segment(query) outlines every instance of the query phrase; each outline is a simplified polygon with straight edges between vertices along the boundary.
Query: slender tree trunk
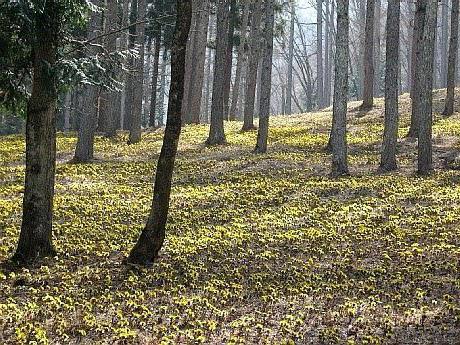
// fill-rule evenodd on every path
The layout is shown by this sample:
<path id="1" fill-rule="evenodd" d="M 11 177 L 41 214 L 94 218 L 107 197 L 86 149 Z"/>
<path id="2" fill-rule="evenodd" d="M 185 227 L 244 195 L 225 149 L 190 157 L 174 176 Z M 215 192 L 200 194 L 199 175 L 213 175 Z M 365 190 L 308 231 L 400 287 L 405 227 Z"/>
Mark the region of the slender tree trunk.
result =
<path id="1" fill-rule="evenodd" d="M 132 249 L 128 258 L 128 262 L 141 265 L 149 265 L 156 259 L 165 239 L 165 230 L 168 214 L 173 172 L 175 160 L 181 129 L 181 118 L 182 100 L 184 92 L 184 79 L 187 37 L 189 32 L 192 12 L 191 0 L 177 0 L 177 16 L 175 33 L 171 56 L 171 84 L 169 94 L 169 99 L 167 121 L 162 149 L 159 157 L 155 179 L 153 199 L 150 214 L 146 225 L 133 249 Z"/>
<path id="2" fill-rule="evenodd" d="M 317 0 L 317 36 L 316 38 L 317 48 L 317 104 L 319 109 L 324 108 L 324 83 L 323 78 L 324 74 L 323 67 L 323 19 L 322 6 L 323 0 Z"/>
<path id="3" fill-rule="evenodd" d="M 134 92 L 133 96 L 133 100 L 130 131 L 128 143 L 133 144 L 139 143 L 141 139 L 143 99 L 144 69 L 145 39 L 145 25 L 144 21 L 146 12 L 146 0 L 137 0 L 137 20 L 141 22 L 136 27 L 136 34 L 135 43 L 139 52 L 139 57 L 135 59 L 135 73 L 134 77 L 135 83 L 133 87 Z"/>
<path id="4" fill-rule="evenodd" d="M 459 0 L 452 0 L 451 27 L 451 33 L 449 49 L 448 69 L 447 76 L 447 93 L 445 109 L 443 115 L 447 116 L 451 116 L 454 111 L 454 99 L 455 83 L 457 63 L 458 47 L 459 16 Z"/>
<path id="5" fill-rule="evenodd" d="M 212 86 L 213 78 L 213 69 L 211 68 L 213 64 L 213 48 L 207 48 L 206 65 L 206 76 L 205 99 L 205 105 L 206 123 L 209 123 L 210 115 L 210 103 Z M 214 38 L 215 29 L 213 21 L 209 25 L 209 36 L 211 40 Z"/>
<path id="6" fill-rule="evenodd" d="M 374 90 L 374 26 L 375 0 L 367 0 L 366 19 L 365 39 L 364 60 L 364 76 L 363 101 L 361 109 L 365 110 L 373 108 Z"/>
<path id="7" fill-rule="evenodd" d="M 69 91 L 67 91 L 65 95 L 64 108 L 64 130 L 65 132 L 69 132 L 71 129 L 71 125 L 70 121 L 71 115 L 72 97 L 72 93 Z"/>
<path id="8" fill-rule="evenodd" d="M 337 0 L 337 26 L 336 45 L 335 68 L 335 78 L 333 108 L 333 119 L 331 135 L 332 157 L 332 176 L 337 177 L 349 174 L 347 160 L 346 122 L 348 87 L 348 72 L 349 50 L 349 6 L 347 0 Z"/>
<path id="9" fill-rule="evenodd" d="M 224 92 L 224 80 L 219 72 L 225 70 L 228 34 L 229 14 L 229 0 L 217 0 L 217 37 L 219 38 L 217 42 L 214 69 L 213 91 L 212 95 L 211 114 L 211 123 L 209 136 L 206 142 L 207 145 L 218 145 L 226 143 L 226 140 L 224 130 L 224 104 L 223 100 Z"/>
<path id="10" fill-rule="evenodd" d="M 235 23 L 237 19 L 236 9 L 236 0 L 230 0 L 230 13 L 228 31 L 228 37 L 226 55 L 226 63 L 225 68 L 223 72 L 224 83 L 223 94 L 223 99 L 224 119 L 227 120 L 229 119 L 229 114 L 230 110 L 229 107 L 230 97 L 231 81 L 233 62 L 233 43 L 235 27 Z"/>
<path id="11" fill-rule="evenodd" d="M 382 66 L 380 58 L 381 54 L 381 19 L 380 21 L 381 13 L 381 0 L 375 0 L 375 12 L 374 35 L 374 67 L 375 71 L 374 84 L 373 90 L 375 96 L 380 97 L 381 95 L 381 82 Z"/>
<path id="12" fill-rule="evenodd" d="M 26 131 L 26 161 L 22 224 L 17 248 L 12 260 L 25 264 L 44 257 L 56 255 L 52 242 L 52 225 L 55 169 L 56 149 L 56 114 L 57 90 L 53 70 L 56 64 L 62 13 L 60 8 L 59 1 L 50 0 L 44 3 L 41 13 L 35 18 L 36 32 L 33 48 L 33 72 L 32 89 L 27 108 Z"/>
<path id="13" fill-rule="evenodd" d="M 158 126 L 161 127 L 164 125 L 164 100 L 165 96 L 166 80 L 166 69 L 168 61 L 168 53 L 166 49 L 167 48 L 163 48 L 162 60 L 161 71 L 160 84 L 158 102 Z"/>
<path id="14" fill-rule="evenodd" d="M 292 114 L 292 101 L 293 79 L 293 71 L 294 49 L 294 45 L 295 23 L 295 3 L 294 0 L 291 4 L 290 23 L 290 28 L 288 49 L 288 69 L 287 74 L 286 97 L 286 101 L 285 110 L 286 114 Z"/>
<path id="15" fill-rule="evenodd" d="M 326 24 L 325 47 L 325 77 L 324 84 L 325 82 L 324 93 L 324 99 L 325 101 L 324 106 L 329 107 L 331 103 L 332 71 L 332 59 L 333 55 L 332 48 L 332 36 L 334 15 L 333 10 L 333 4 L 332 7 L 332 11 L 330 8 L 329 1 L 326 1 Z"/>
<path id="16" fill-rule="evenodd" d="M 244 119 L 242 131 L 254 130 L 256 128 L 253 123 L 254 119 L 255 99 L 257 76 L 259 57 L 259 48 L 260 26 L 263 6 L 260 0 L 256 0 L 254 3 L 254 11 L 251 25 L 249 54 L 248 65 L 246 76 L 246 89 L 245 96 Z"/>
<path id="17" fill-rule="evenodd" d="M 441 20 L 440 53 L 440 87 L 443 88 L 447 86 L 448 54 L 448 45 L 449 37 L 448 33 L 449 25 L 448 20 L 449 4 L 449 0 L 441 0 Z"/>
<path id="18" fill-rule="evenodd" d="M 124 119 L 123 123 L 124 125 L 123 129 L 127 130 L 131 130 L 132 124 L 133 108 L 135 79 L 136 75 L 135 71 L 136 67 L 136 61 L 133 56 L 129 56 L 127 60 L 127 68 L 129 69 L 126 73 L 125 93 L 124 108 Z M 128 45 L 129 50 L 134 50 L 136 41 L 136 25 L 134 25 L 129 28 Z M 137 18 L 138 0 L 131 0 L 131 5 L 129 19 L 130 24 L 136 23 Z"/>
<path id="19" fill-rule="evenodd" d="M 86 85 L 84 93 L 85 92 L 82 117 L 81 116 L 77 142 L 74 157 L 72 161 L 76 163 L 85 163 L 91 161 L 94 155 L 94 137 L 98 122 L 98 90 L 96 86 L 92 85 Z M 101 16 L 99 12 L 96 11 L 91 14 L 88 31 L 88 39 L 90 40 L 97 37 L 98 31 L 101 27 Z M 96 55 L 98 51 L 97 47 L 93 45 L 88 48 L 89 52 L 92 56 Z M 98 6 L 98 3 L 93 3 L 97 6 Z"/>
<path id="20" fill-rule="evenodd" d="M 161 27 L 157 26 L 158 33 L 155 38 L 154 51 L 154 58 L 152 75 L 151 86 L 151 96 L 149 116 L 149 127 L 155 127 L 156 112 L 157 98 L 158 78 L 159 70 L 159 61 L 161 45 Z"/>
<path id="21" fill-rule="evenodd" d="M 264 28 L 264 42 L 261 83 L 262 85 L 261 92 L 261 98 L 259 118 L 259 127 L 257 139 L 257 143 L 255 149 L 255 153 L 265 153 L 267 149 L 269 119 L 270 110 L 271 90 L 272 62 L 273 50 L 274 11 L 274 0 L 265 0 L 265 14 L 264 18 L 265 23 Z"/>
<path id="22" fill-rule="evenodd" d="M 232 94 L 231 105 L 229 115 L 229 120 L 233 121 L 236 120 L 237 108 L 238 102 L 240 95 L 240 90 L 241 76 L 244 65 L 245 59 L 246 59 L 245 48 L 247 32 L 247 28 L 249 20 L 250 7 L 253 0 L 250 0 L 244 3 L 243 13 L 243 17 L 240 32 L 240 40 L 238 48 L 237 67 L 236 65 L 235 79 Z"/>
<path id="23" fill-rule="evenodd" d="M 417 0 L 414 18 L 413 44 L 412 59 L 412 80 L 411 97 L 412 101 L 411 120 L 409 131 L 407 135 L 408 138 L 417 138 L 419 129 L 420 115 L 419 103 L 417 101 L 417 96 L 419 92 L 418 87 L 417 78 L 419 74 L 423 74 L 427 73 L 421 70 L 421 62 L 420 57 L 422 48 L 425 43 L 423 41 L 423 31 L 425 19 L 425 8 L 428 0 Z"/>
<path id="24" fill-rule="evenodd" d="M 427 0 L 426 6 L 422 9 L 425 13 L 422 39 L 424 43 L 421 48 L 420 61 L 420 69 L 416 75 L 417 90 L 416 101 L 419 105 L 420 114 L 420 118 L 418 138 L 418 173 L 422 175 L 429 174 L 432 170 L 432 99 L 433 79 L 434 55 L 436 32 L 438 5 L 437 0 Z"/>
<path id="25" fill-rule="evenodd" d="M 387 31 L 386 46 L 386 61 L 385 84 L 385 122 L 383 143 L 380 167 L 380 171 L 391 171 L 397 169 L 396 154 L 396 150 L 398 134 L 398 124 L 399 120 L 398 107 L 398 88 L 399 56 L 400 34 L 400 0 L 389 0 L 387 14 L 387 27 L 392 29 Z"/>
<path id="26" fill-rule="evenodd" d="M 122 72 L 123 85 L 123 89 L 120 95 L 120 108 L 119 129 L 125 129 L 126 107 L 126 100 L 128 85 L 128 73 Z M 122 15 L 122 24 L 121 24 L 123 28 L 127 26 L 129 21 L 129 8 L 130 0 L 123 0 Z M 128 48 L 129 36 L 129 32 L 130 31 L 126 30 L 122 33 L 120 38 L 121 40 L 120 48 L 121 52 L 125 52 Z M 123 62 L 124 67 L 127 67 L 129 59 L 125 58 Z"/>

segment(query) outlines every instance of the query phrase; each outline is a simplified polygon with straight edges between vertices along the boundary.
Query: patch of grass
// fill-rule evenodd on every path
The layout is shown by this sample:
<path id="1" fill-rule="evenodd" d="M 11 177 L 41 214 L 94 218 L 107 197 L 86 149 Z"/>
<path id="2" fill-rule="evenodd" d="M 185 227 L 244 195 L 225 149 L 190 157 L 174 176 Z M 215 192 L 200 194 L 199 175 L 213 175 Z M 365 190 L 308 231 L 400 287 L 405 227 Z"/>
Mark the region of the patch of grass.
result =
<path id="1" fill-rule="evenodd" d="M 72 155 L 76 137 L 59 135 L 54 228 L 54 239 L 59 255 L 35 267 L 14 272 L 3 269 L 0 274 L 0 342 L 5 344 L 28 343 L 168 343 L 268 343 L 281 344 L 304 343 L 324 344 L 343 343 L 453 343 L 460 338 L 460 238 L 458 229 L 460 216 L 460 172 L 441 170 L 426 178 L 414 177 L 416 146 L 401 138 L 399 149 L 400 171 L 384 175 L 375 174 L 379 158 L 382 104 L 380 99 L 375 110 L 363 116 L 350 112 L 350 161 L 353 177 L 336 180 L 328 178 L 330 159 L 323 149 L 327 143 L 331 112 L 272 118 L 271 124 L 269 154 L 252 155 L 256 133 L 239 133 L 240 123 L 226 123 L 229 146 L 204 148 L 207 126 L 189 126 L 184 129 L 175 174 L 166 242 L 153 269 L 129 269 L 121 264 L 143 227 L 151 202 L 153 174 L 162 139 L 162 131 L 144 133 L 142 144 L 126 146 L 126 132 L 115 140 L 98 138 L 96 142 L 96 163 L 83 165 L 66 164 Z M 0 260 L 5 260 L 13 251 L 19 233 L 22 195 L 24 145 L 22 136 L 0 137 Z M 439 138 L 458 137 L 458 112 L 454 117 L 437 121 L 434 130 Z M 401 122 L 407 127 L 409 113 L 405 111 Z M 403 96 L 401 109 L 407 109 L 408 98 Z M 450 141 L 451 149 L 459 147 L 456 141 Z M 408 130 L 402 127 L 401 136 Z"/>

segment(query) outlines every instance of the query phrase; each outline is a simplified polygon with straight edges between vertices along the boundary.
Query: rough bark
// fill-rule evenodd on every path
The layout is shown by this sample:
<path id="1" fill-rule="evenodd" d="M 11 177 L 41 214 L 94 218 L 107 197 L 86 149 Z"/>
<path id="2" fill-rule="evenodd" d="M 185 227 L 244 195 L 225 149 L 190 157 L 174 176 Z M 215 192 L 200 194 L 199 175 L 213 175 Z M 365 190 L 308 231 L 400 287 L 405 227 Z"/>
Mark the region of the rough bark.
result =
<path id="1" fill-rule="evenodd" d="M 420 57 L 420 69 L 416 76 L 417 90 L 415 100 L 418 104 L 418 108 L 420 112 L 420 118 L 418 138 L 418 174 L 424 175 L 429 174 L 432 170 L 432 100 L 433 78 L 434 56 L 436 32 L 438 5 L 436 0 L 427 0 L 425 5 L 421 10 L 425 12 L 424 18 L 424 22 L 422 39 L 424 43 L 421 48 Z"/>
<path id="2" fill-rule="evenodd" d="M 236 66 L 234 86 L 233 86 L 231 103 L 229 115 L 229 120 L 234 121 L 236 118 L 239 98 L 240 96 L 240 87 L 242 76 L 241 76 L 244 65 L 246 58 L 245 49 L 247 33 L 247 28 L 249 20 L 250 6 L 253 0 L 250 0 L 244 3 L 243 14 L 242 22 L 240 32 L 240 39 L 238 47 L 237 66 Z"/>
<path id="3" fill-rule="evenodd" d="M 120 109 L 119 128 L 124 129 L 125 127 L 125 117 L 126 100 L 128 85 L 128 74 L 124 70 L 122 73 L 123 89 L 120 95 Z M 126 27 L 128 25 L 129 17 L 129 8 L 130 0 L 123 0 L 122 13 L 122 27 Z M 129 37 L 129 31 L 127 30 L 122 33 L 120 38 L 121 42 L 120 47 L 121 52 L 126 52 L 128 47 Z M 128 61 L 127 57 L 123 62 L 125 68 L 127 67 L 129 59 Z"/>
<path id="4" fill-rule="evenodd" d="M 164 100 L 165 96 L 166 80 L 166 69 L 168 62 L 168 52 L 164 47 L 163 49 L 162 58 L 161 71 L 160 84 L 159 91 L 157 107 L 158 107 L 158 118 L 157 122 L 159 127 L 162 127 L 164 124 Z"/>
<path id="5" fill-rule="evenodd" d="M 292 101 L 293 79 L 293 71 L 294 49 L 294 45 L 295 23 L 295 3 L 293 2 L 291 3 L 290 24 L 290 28 L 288 50 L 288 65 L 287 78 L 286 93 L 286 97 L 285 114 L 292 114 Z"/>
<path id="6" fill-rule="evenodd" d="M 156 127 L 156 116 L 157 94 L 158 83 L 159 67 L 159 61 L 161 45 L 161 26 L 156 26 L 159 32 L 155 38 L 154 51 L 154 58 L 152 75 L 151 84 L 151 97 L 150 101 L 149 122 L 149 127 Z"/>
<path id="7" fill-rule="evenodd" d="M 229 107 L 230 97 L 231 81 L 233 62 L 233 46 L 235 27 L 235 23 L 237 19 L 236 8 L 236 0 L 230 0 L 230 13 L 228 31 L 228 37 L 226 55 L 226 61 L 225 68 L 223 72 L 224 83 L 223 94 L 223 99 L 224 119 L 227 120 L 229 119 L 229 114 L 230 110 Z"/>
<path id="8" fill-rule="evenodd" d="M 397 169 L 396 154 L 396 150 L 398 134 L 398 124 L 399 120 L 398 105 L 398 86 L 400 31 L 400 0 L 389 0 L 387 14 L 387 27 L 392 29 L 387 31 L 386 44 L 386 61 L 385 84 L 385 122 L 383 143 L 380 167 L 380 171 L 391 171 Z"/>
<path id="9" fill-rule="evenodd" d="M 451 27 L 451 33 L 449 49 L 448 67 L 447 76 L 447 94 L 445 108 L 443 115 L 447 116 L 451 116 L 454 111 L 454 98 L 455 84 L 457 64 L 458 46 L 459 16 L 459 0 L 452 0 Z"/>
<path id="10" fill-rule="evenodd" d="M 135 144 L 141 141 L 143 93 L 144 89 L 144 66 L 145 44 L 145 22 L 144 22 L 146 11 L 146 0 L 137 0 L 137 21 L 141 22 L 136 27 L 136 31 L 135 44 L 138 50 L 139 55 L 135 60 L 135 69 L 133 78 L 135 82 L 133 86 L 133 99 L 130 130 L 128 143 Z"/>
<path id="11" fill-rule="evenodd" d="M 224 92 L 224 80 L 219 72 L 225 70 L 227 47 L 229 16 L 229 0 L 217 0 L 217 38 L 218 36 L 217 42 L 214 67 L 213 87 L 211 109 L 211 122 L 209 135 L 206 144 L 209 145 L 220 145 L 226 143 L 226 140 L 224 130 L 224 104 L 223 100 Z"/>
<path id="12" fill-rule="evenodd" d="M 323 62 L 323 25 L 322 0 L 317 0 L 317 38 L 316 36 L 317 52 L 317 102 L 319 109 L 324 108 L 324 82 L 323 77 L 324 79 Z"/>
<path id="13" fill-rule="evenodd" d="M 264 43 L 261 82 L 262 86 L 261 91 L 261 98 L 259 118 L 259 127 L 257 139 L 257 143 L 255 149 L 255 153 L 265 153 L 267 149 L 268 134 L 270 109 L 271 91 L 272 64 L 273 50 L 274 11 L 274 0 L 265 0 L 265 7 Z"/>
<path id="14" fill-rule="evenodd" d="M 259 47 L 260 27 L 263 8 L 260 0 L 256 0 L 254 3 L 254 11 L 251 24 L 248 66 L 246 76 L 246 86 L 244 110 L 244 120 L 242 130 L 245 131 L 256 129 L 253 122 L 254 121 L 255 99 L 257 76 L 259 57 Z"/>
<path id="15" fill-rule="evenodd" d="M 59 38 L 61 9 L 58 0 L 48 0 L 44 5 L 42 13 L 36 15 L 36 35 L 33 47 L 33 72 L 32 89 L 27 108 L 26 133 L 26 161 L 22 224 L 17 248 L 12 260 L 25 264 L 47 256 L 55 255 L 55 250 L 52 243 L 52 225 L 56 150 L 56 112 L 57 92 L 53 69 L 56 65 Z"/>
<path id="16" fill-rule="evenodd" d="M 98 101 L 99 91 L 97 87 L 93 85 L 86 85 L 84 92 L 84 97 L 83 112 L 81 116 L 76 147 L 74 157 L 72 161 L 76 163 L 85 163 L 91 161 L 94 155 L 94 137 L 98 122 Z M 101 13 L 94 11 L 91 16 L 88 28 L 88 39 L 91 40 L 97 37 L 101 24 Z M 99 48 L 92 44 L 88 49 L 90 55 L 93 56 L 97 54 Z M 98 7 L 98 2 L 94 4 Z"/>
<path id="17" fill-rule="evenodd" d="M 337 0 L 337 26 L 336 45 L 335 68 L 334 101 L 333 99 L 333 116 L 331 136 L 332 160 L 332 176 L 337 177 L 349 174 L 347 160 L 346 122 L 348 86 L 348 72 L 349 50 L 349 6 L 347 0 Z"/>
<path id="18" fill-rule="evenodd" d="M 441 10 L 441 23 L 440 48 L 439 52 L 440 56 L 440 87 L 443 88 L 447 86 L 448 54 L 448 48 L 449 36 L 448 31 L 449 25 L 448 20 L 449 4 L 449 0 L 441 0 L 440 6 Z"/>
<path id="19" fill-rule="evenodd" d="M 423 38 L 423 30 L 425 18 L 425 9 L 427 0 L 417 0 L 414 18 L 414 23 L 412 51 L 412 74 L 411 101 L 412 105 L 411 116 L 411 121 L 409 131 L 407 135 L 408 138 L 417 138 L 419 129 L 419 125 L 420 119 L 419 120 L 420 113 L 419 104 L 416 99 L 419 91 L 418 89 L 417 76 L 422 73 L 426 73 L 421 70 L 421 59 L 420 61 L 421 49 L 424 44 L 422 40 Z"/>
<path id="20" fill-rule="evenodd" d="M 184 92 L 184 78 L 186 54 L 186 47 L 191 21 L 192 11 L 191 0 L 177 0 L 177 18 L 173 46 L 171 52 L 171 83 L 170 87 L 167 120 L 161 153 L 158 161 L 155 179 L 153 199 L 151 209 L 147 223 L 134 247 L 131 251 L 127 261 L 130 263 L 144 265 L 150 265 L 156 259 L 165 239 L 165 231 L 168 214 L 173 172 L 175 160 L 181 129 L 181 120 L 182 100 Z"/>
<path id="21" fill-rule="evenodd" d="M 366 17 L 365 39 L 364 58 L 364 73 L 363 96 L 363 102 L 360 109 L 366 110 L 372 108 L 374 103 L 374 71 L 374 40 L 375 0 L 367 0 Z"/>

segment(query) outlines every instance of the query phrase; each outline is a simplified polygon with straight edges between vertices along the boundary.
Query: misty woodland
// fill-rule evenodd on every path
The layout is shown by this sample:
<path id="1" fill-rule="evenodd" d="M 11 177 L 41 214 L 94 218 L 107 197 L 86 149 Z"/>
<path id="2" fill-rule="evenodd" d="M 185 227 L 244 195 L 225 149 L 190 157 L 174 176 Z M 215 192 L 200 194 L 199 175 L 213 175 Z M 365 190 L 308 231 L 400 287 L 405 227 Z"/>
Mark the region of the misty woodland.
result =
<path id="1" fill-rule="evenodd" d="M 419 344 L 460 345 L 460 123 L 459 0 L 0 0 L 0 344 Z"/>

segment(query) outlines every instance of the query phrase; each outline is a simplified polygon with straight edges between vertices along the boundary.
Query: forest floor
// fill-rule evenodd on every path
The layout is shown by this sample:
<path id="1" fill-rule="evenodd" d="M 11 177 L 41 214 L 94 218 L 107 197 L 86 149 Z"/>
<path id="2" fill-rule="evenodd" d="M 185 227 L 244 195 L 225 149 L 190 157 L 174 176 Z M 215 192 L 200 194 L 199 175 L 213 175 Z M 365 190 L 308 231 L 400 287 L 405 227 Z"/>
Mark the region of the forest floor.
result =
<path id="1" fill-rule="evenodd" d="M 75 134 L 59 135 L 54 227 L 54 241 L 59 255 L 29 269 L 10 271 L 6 266 L 0 270 L 0 343 L 80 344 L 223 344 L 459 344 L 460 333 L 460 171 L 444 169 L 442 156 L 460 149 L 460 113 L 448 119 L 441 118 L 443 92 L 436 93 L 434 134 L 436 171 L 429 177 L 416 177 L 416 143 L 402 138 L 398 146 L 400 171 L 383 175 L 377 173 L 383 118 L 383 100 L 377 100 L 377 107 L 369 113 L 356 112 L 359 103 L 350 103 L 349 144 L 351 177 L 336 180 L 329 177 L 330 157 L 325 151 L 331 116 L 330 110 L 317 113 L 271 118 L 269 154 L 253 155 L 256 133 L 239 133 L 240 123 L 226 123 L 228 146 L 207 148 L 203 145 L 207 132 L 206 125 L 187 126 L 183 132 L 175 173 L 166 242 L 158 262 L 150 269 L 134 269 L 121 264 L 143 227 L 151 203 L 153 174 L 162 139 L 162 130 L 144 133 L 142 144 L 126 146 L 126 132 L 115 141 L 97 137 L 95 162 L 84 165 L 68 164 L 76 141 Z M 0 137 L 0 261 L 6 260 L 14 250 L 20 225 L 24 170 L 24 139 L 20 136 Z M 401 98 L 402 123 L 401 138 L 407 133 L 410 107 L 408 97 Z"/>

